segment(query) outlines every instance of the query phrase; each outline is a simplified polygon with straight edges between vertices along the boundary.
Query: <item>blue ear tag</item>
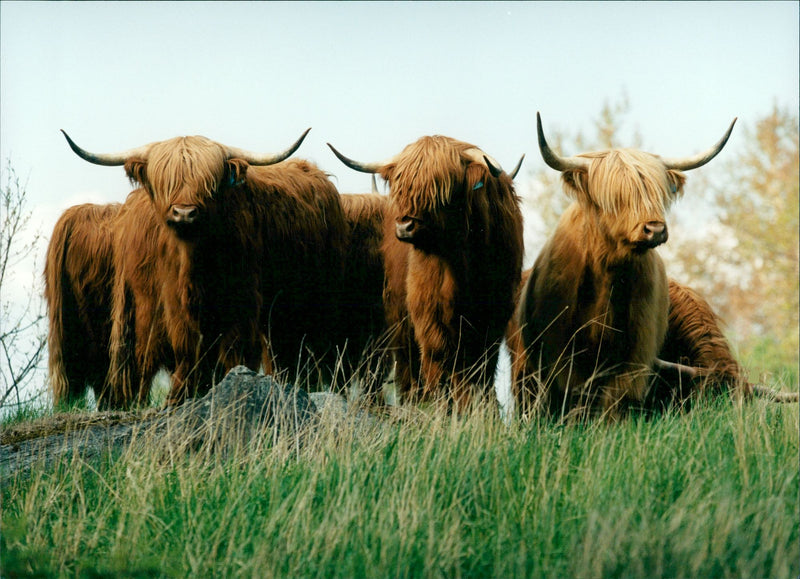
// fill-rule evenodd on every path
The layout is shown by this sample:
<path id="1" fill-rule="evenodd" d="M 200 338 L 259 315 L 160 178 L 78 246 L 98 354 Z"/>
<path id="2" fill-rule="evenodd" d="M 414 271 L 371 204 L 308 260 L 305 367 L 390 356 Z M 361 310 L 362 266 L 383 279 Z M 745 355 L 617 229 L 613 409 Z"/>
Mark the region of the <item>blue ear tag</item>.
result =
<path id="1" fill-rule="evenodd" d="M 237 180 L 235 179 L 233 174 L 232 173 L 229 177 L 228 184 L 229 187 L 235 187 L 243 184 L 245 180 L 246 179 L 241 179 Z"/>
<path id="2" fill-rule="evenodd" d="M 480 181 L 473 186 L 472 190 L 474 191 L 484 186 L 484 182 Z"/>

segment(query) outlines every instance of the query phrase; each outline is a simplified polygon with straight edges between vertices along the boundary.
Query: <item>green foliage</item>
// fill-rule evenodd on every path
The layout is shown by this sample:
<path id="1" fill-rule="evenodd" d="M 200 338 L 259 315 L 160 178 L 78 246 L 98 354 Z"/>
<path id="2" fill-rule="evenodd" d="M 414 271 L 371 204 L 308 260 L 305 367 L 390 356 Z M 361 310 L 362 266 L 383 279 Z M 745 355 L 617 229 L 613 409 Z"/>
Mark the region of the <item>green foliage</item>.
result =
<path id="1" fill-rule="evenodd" d="M 704 294 L 727 322 L 743 350 L 760 349 L 771 342 L 770 355 L 777 364 L 796 368 L 798 361 L 800 314 L 800 150 L 798 143 L 800 132 L 797 113 L 775 105 L 769 114 L 751 124 L 742 121 L 736 138 L 745 144 L 710 164 L 703 177 L 693 188 L 696 193 L 711 203 L 712 218 L 702 223 L 708 234 L 701 238 L 670 241 L 673 251 L 686 275 L 682 279 Z"/>
<path id="2" fill-rule="evenodd" d="M 722 401 L 699 405 L 695 411 L 648 420 L 637 416 L 613 425 L 601 422 L 563 426 L 547 421 L 508 425 L 482 413 L 463 418 L 405 409 L 395 420 L 382 420 L 364 429 L 330 422 L 298 449 L 289 439 L 267 447 L 256 445 L 224 459 L 200 454 L 176 459 L 137 450 L 89 464 L 76 455 L 53 469 L 3 485 L 3 569 L 66 576 L 430 577 L 551 577 L 798 576 L 800 547 L 796 517 L 798 506 L 798 418 L 796 405 L 780 406 L 759 402 L 741 406 Z"/>

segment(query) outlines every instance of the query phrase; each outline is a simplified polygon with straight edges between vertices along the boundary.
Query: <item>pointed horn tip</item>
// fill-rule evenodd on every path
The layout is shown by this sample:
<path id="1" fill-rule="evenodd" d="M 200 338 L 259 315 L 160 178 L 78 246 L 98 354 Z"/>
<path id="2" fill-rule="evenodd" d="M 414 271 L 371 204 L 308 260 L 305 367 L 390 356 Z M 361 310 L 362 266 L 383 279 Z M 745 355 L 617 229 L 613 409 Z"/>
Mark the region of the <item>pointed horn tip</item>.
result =
<path id="1" fill-rule="evenodd" d="M 295 151 L 301 145 L 311 129 L 311 126 L 304 131 L 294 144 L 289 148 L 294 148 Z"/>
<path id="2" fill-rule="evenodd" d="M 541 148 L 544 144 L 549 150 L 549 146 L 547 143 L 544 133 L 540 114 L 537 110 L 537 132 L 538 142 Z"/>
<path id="3" fill-rule="evenodd" d="M 326 143 L 338 159 L 344 164 L 350 168 L 357 171 L 367 173 L 374 173 L 379 172 L 381 168 L 385 163 L 361 163 L 349 158 L 337 150 L 331 143 Z"/>
<path id="4" fill-rule="evenodd" d="M 86 157 L 90 154 L 85 151 L 75 143 L 67 133 L 67 132 L 62 129 L 59 129 L 62 133 L 67 141 L 69 146 L 72 150 L 72 151 L 85 160 L 90 160 Z"/>
<path id="5" fill-rule="evenodd" d="M 341 154 L 330 142 L 326 142 L 327 145 L 332 151 L 340 160 L 346 164 L 344 155 Z"/>
<path id="6" fill-rule="evenodd" d="M 519 172 L 525 157 L 525 154 L 523 153 L 520 159 L 510 175 L 511 179 L 514 180 Z"/>

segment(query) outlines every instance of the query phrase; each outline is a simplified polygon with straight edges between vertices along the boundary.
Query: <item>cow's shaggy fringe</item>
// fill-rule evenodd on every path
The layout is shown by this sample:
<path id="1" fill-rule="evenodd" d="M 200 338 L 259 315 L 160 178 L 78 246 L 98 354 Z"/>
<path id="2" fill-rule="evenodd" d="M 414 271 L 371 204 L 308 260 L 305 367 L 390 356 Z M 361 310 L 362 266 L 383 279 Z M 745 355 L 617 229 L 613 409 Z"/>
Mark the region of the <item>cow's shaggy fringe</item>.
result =
<path id="1" fill-rule="evenodd" d="M 566 194 L 576 200 L 590 200 L 600 208 L 603 213 L 619 217 L 626 217 L 631 214 L 636 216 L 663 215 L 672 203 L 683 194 L 685 176 L 681 172 L 665 168 L 657 156 L 634 149 L 616 149 L 607 151 L 584 153 L 576 156 L 591 159 L 591 164 L 587 178 L 577 178 L 574 172 L 566 172 L 561 176 Z"/>
<path id="2" fill-rule="evenodd" d="M 159 207 L 166 207 L 171 199 L 177 198 L 182 191 L 189 191 L 194 201 L 200 201 L 213 196 L 223 178 L 226 168 L 226 152 L 224 147 L 218 143 L 201 136 L 184 136 L 155 143 L 149 148 L 147 156 L 146 175 L 138 175 L 136 181 L 143 177 L 149 185 L 156 198 L 156 202 Z"/>
<path id="3" fill-rule="evenodd" d="M 429 136 L 407 145 L 401 153 L 382 169 L 382 176 L 391 175 L 392 195 L 395 199 L 398 213 L 402 215 L 418 215 L 424 212 L 432 212 L 449 202 L 453 191 L 462 189 L 453 181 L 462 175 L 462 154 L 475 146 L 442 136 Z"/>

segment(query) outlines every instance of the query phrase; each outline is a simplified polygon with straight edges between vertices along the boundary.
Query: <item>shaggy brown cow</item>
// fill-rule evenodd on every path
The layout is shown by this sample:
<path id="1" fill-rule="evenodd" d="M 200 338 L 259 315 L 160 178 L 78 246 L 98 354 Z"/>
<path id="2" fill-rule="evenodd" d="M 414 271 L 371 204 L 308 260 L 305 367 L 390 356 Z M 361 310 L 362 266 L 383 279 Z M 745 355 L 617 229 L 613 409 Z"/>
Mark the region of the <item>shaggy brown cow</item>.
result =
<path id="1" fill-rule="evenodd" d="M 388 162 L 368 164 L 355 162 L 340 154 L 329 144 L 337 157 L 353 169 L 370 173 L 378 173 L 389 183 L 391 204 L 384 220 L 383 252 L 386 272 L 384 303 L 388 323 L 392 331 L 391 343 L 396 365 L 396 385 L 400 395 L 412 399 L 433 398 L 439 395 L 443 383 L 447 383 L 444 392 L 460 412 L 472 402 L 475 387 L 482 399 L 496 401 L 492 388 L 499 346 L 505 326 L 513 310 L 513 296 L 519 281 L 523 248 L 521 214 L 511 178 L 474 145 L 441 136 L 422 137 Z"/>
<path id="2" fill-rule="evenodd" d="M 377 193 L 373 181 L 373 194 L 341 194 L 340 200 L 349 229 L 348 247 L 345 268 L 346 272 L 340 305 L 341 320 L 347 341 L 346 347 L 349 354 L 346 358 L 349 362 L 348 374 L 367 378 L 363 386 L 371 397 L 377 398 L 385 371 L 384 346 L 386 323 L 383 302 L 385 275 L 382 247 L 383 243 L 383 224 L 389 209 L 389 197 Z"/>
<path id="3" fill-rule="evenodd" d="M 665 159 L 636 150 L 618 149 L 561 159 L 547 145 L 537 113 L 537 130 L 541 153 L 547 165 L 561 172 L 566 193 L 576 200 L 561 217 L 556 230 L 539 255 L 523 289 L 516 313 L 525 363 L 515 363 L 515 397 L 521 412 L 527 413 L 537 404 L 554 413 L 574 412 L 580 415 L 599 410 L 614 418 L 630 403 L 639 403 L 645 398 L 652 369 L 676 367 L 657 358 L 667 333 L 669 304 L 668 285 L 663 263 L 654 248 L 667 240 L 666 208 L 682 194 L 685 178 L 682 172 L 707 164 L 725 145 L 736 120 L 717 144 L 706 152 L 687 159 Z"/>
<path id="4" fill-rule="evenodd" d="M 45 291 L 49 322 L 49 381 L 54 404 L 59 406 L 76 402 L 83 398 L 87 387 L 92 387 L 99 408 L 116 407 L 119 402 L 104 387 L 109 364 L 108 346 L 111 332 L 111 297 L 113 281 L 112 238 L 112 223 L 120 211 L 121 204 L 96 205 L 85 204 L 71 207 L 64 212 L 55 225 L 47 252 L 44 271 Z"/>
<path id="5" fill-rule="evenodd" d="M 142 398 L 149 385 L 142 380 L 142 368 L 147 369 L 147 360 L 161 359 L 160 348 L 167 342 L 174 367 L 173 384 L 166 403 L 177 404 L 200 389 L 207 389 L 217 369 L 224 371 L 240 363 L 256 369 L 262 362 L 268 372 L 281 367 L 297 370 L 299 355 L 309 349 L 319 359 L 332 356 L 341 333 L 332 305 L 339 299 L 347 229 L 335 189 L 321 170 L 304 161 L 281 162 L 298 148 L 305 135 L 280 155 L 257 155 L 218 144 L 203 137 L 179 137 L 115 155 L 96 155 L 83 150 L 66 137 L 74 151 L 85 160 L 101 165 L 123 165 L 131 180 L 141 184 L 148 195 L 130 199 L 114 239 L 124 251 L 114 251 L 117 259 L 109 387 L 126 395 Z"/>
<path id="6" fill-rule="evenodd" d="M 669 283 L 669 320 L 667 334 L 658 359 L 679 365 L 679 375 L 671 368 L 661 369 L 649 392 L 646 407 L 673 405 L 687 406 L 696 395 L 708 392 L 719 394 L 726 393 L 747 399 L 757 395 L 776 402 L 798 402 L 798 393 L 778 392 L 759 384 L 750 384 L 744 370 L 736 360 L 729 344 L 722 331 L 719 318 L 705 299 L 692 289 L 670 278 Z"/>
<path id="7" fill-rule="evenodd" d="M 694 396 L 706 391 L 717 393 L 727 392 L 748 397 L 753 394 L 753 387 L 747 380 L 743 370 L 736 360 L 721 329 L 719 319 L 705 299 L 692 289 L 669 278 L 668 283 L 669 307 L 668 328 L 663 345 L 658 355 L 659 359 L 695 369 L 697 376 L 693 379 L 686 380 L 686 372 L 661 372 L 660 380 L 656 377 L 648 395 L 649 401 L 644 406 L 679 404 L 684 405 Z"/>

